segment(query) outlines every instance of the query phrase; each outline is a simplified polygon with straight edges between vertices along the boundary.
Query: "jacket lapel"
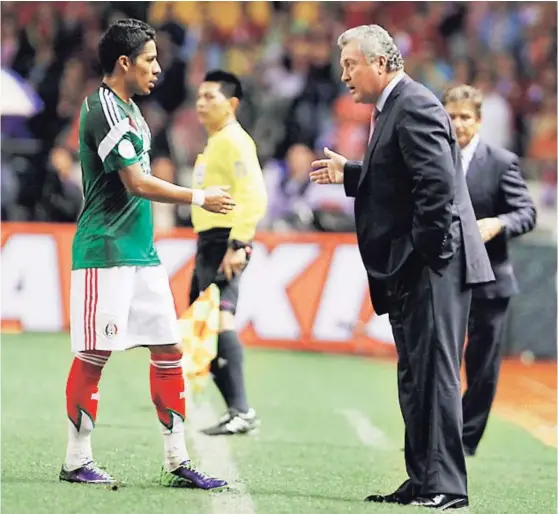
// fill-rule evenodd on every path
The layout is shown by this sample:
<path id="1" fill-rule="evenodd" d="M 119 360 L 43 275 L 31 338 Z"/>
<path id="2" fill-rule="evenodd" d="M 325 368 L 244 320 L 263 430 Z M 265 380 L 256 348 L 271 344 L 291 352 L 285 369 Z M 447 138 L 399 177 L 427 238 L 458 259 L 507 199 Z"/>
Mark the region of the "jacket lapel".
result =
<path id="1" fill-rule="evenodd" d="M 384 128 L 395 100 L 399 95 L 406 85 L 413 81 L 405 74 L 388 97 L 380 114 L 375 125 L 372 137 L 369 143 L 364 157 L 363 164 L 358 186 L 360 186 L 364 179 L 369 169 L 371 160 L 375 149 L 379 140 L 383 128 Z"/>
<path id="2" fill-rule="evenodd" d="M 487 157 L 487 149 L 485 144 L 480 140 L 467 171 L 466 178 L 467 185 L 469 189 L 474 189 L 477 187 L 482 187 L 483 177 L 481 170 Z"/>

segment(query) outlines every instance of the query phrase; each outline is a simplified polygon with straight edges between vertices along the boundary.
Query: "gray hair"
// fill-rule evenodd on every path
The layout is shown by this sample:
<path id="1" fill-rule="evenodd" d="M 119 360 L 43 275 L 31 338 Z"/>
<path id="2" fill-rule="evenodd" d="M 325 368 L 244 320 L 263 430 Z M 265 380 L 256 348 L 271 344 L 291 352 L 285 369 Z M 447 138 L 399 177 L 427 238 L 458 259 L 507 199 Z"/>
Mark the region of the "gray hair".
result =
<path id="1" fill-rule="evenodd" d="M 369 64 L 373 62 L 380 56 L 384 56 L 387 60 L 387 68 L 388 72 L 401 71 L 404 66 L 404 61 L 400 51 L 396 45 L 393 39 L 385 29 L 378 25 L 362 25 L 347 30 L 338 37 L 338 46 L 342 48 L 352 41 L 356 41 L 365 58 Z"/>

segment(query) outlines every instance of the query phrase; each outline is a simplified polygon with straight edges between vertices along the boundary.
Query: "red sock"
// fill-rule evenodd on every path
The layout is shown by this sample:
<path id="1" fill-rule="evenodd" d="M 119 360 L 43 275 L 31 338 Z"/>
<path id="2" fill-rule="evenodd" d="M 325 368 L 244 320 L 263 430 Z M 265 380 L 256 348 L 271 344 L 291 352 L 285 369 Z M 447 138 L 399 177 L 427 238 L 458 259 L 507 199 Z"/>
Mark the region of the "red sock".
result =
<path id="1" fill-rule="evenodd" d="M 181 354 L 171 353 L 166 354 L 156 353 L 151 353 L 150 377 L 151 397 L 157 411 L 158 418 L 165 428 L 172 432 L 173 430 L 173 412 L 184 421 L 186 413 L 185 394 L 185 383 L 183 375 L 181 362 L 182 358 Z"/>
<path id="2" fill-rule="evenodd" d="M 82 422 L 82 414 L 85 413 L 89 416 L 94 425 L 96 419 L 98 404 L 98 385 L 100 380 L 103 367 L 107 362 L 111 352 L 103 351 L 91 351 L 87 352 L 79 352 L 75 357 L 68 376 L 66 388 L 67 415 L 79 433 Z"/>

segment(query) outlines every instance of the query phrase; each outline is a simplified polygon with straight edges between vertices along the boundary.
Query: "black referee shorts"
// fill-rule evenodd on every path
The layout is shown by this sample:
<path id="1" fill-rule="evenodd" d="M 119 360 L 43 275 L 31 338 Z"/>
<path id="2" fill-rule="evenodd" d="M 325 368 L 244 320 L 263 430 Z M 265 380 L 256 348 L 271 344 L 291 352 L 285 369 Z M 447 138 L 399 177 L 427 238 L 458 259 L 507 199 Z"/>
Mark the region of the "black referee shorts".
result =
<path id="1" fill-rule="evenodd" d="M 241 273 L 234 276 L 231 281 L 228 281 L 222 272 L 217 272 L 220 266 L 228 247 L 228 243 L 230 231 L 230 228 L 216 228 L 198 233 L 198 242 L 194 268 L 190 291 L 190 306 L 205 289 L 214 282 L 219 287 L 220 293 L 220 310 L 230 312 L 235 315 L 238 301 L 239 287 Z"/>

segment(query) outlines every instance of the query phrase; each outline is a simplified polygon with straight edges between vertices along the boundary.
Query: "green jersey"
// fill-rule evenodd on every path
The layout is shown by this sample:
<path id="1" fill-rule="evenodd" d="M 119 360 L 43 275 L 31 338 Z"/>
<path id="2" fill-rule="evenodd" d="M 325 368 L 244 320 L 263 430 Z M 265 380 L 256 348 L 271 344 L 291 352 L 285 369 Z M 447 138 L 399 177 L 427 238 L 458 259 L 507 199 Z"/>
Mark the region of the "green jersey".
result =
<path id="1" fill-rule="evenodd" d="M 160 263 L 153 241 L 153 221 L 151 201 L 130 195 L 120 179 L 119 170 L 139 162 L 144 173 L 151 174 L 149 154 L 151 138 L 149 129 L 136 104 L 132 100 L 128 105 L 103 84 L 96 92 L 86 98 L 81 107 L 79 127 L 79 155 L 81 163 L 84 198 L 84 205 L 78 220 L 72 250 L 72 269 L 93 268 L 104 268 L 118 266 L 143 266 L 156 265 Z"/>

